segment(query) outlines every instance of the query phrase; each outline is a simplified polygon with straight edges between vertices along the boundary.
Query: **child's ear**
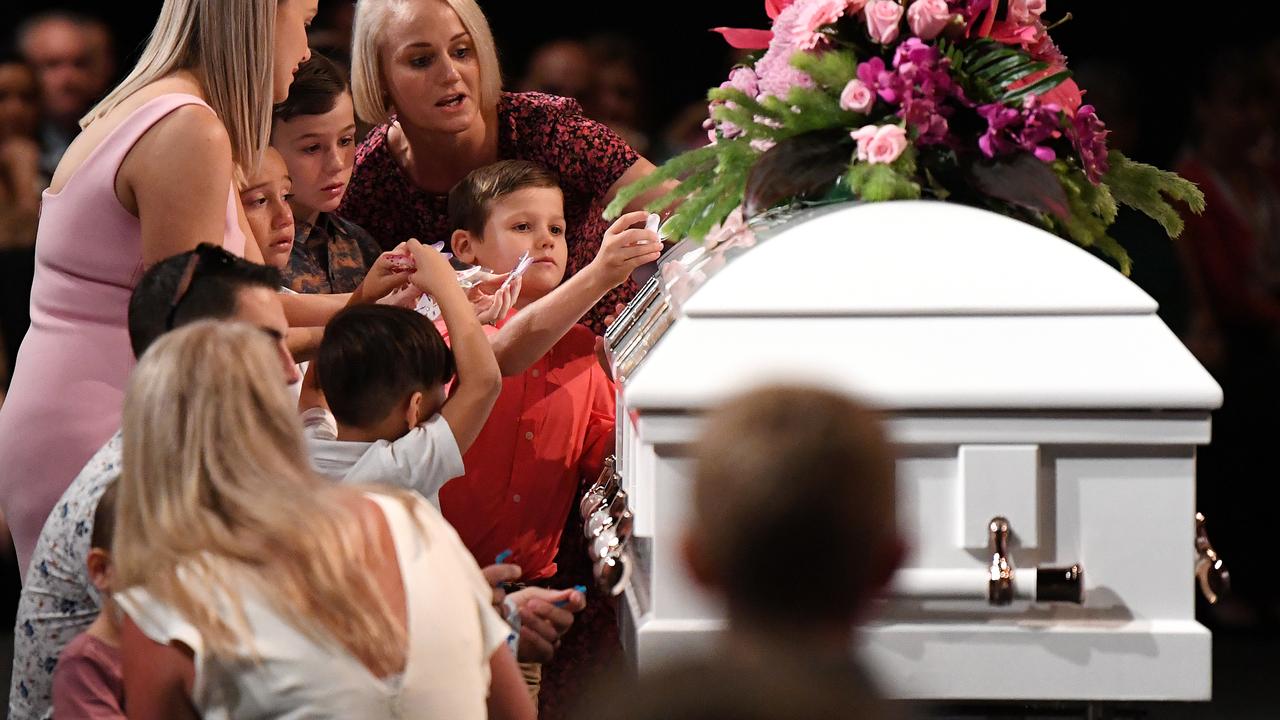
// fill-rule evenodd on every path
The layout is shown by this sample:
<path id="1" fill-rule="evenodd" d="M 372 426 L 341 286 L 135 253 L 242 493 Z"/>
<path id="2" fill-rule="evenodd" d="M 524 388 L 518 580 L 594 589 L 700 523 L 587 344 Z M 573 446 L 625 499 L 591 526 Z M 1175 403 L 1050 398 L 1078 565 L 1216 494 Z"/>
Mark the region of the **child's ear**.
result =
<path id="1" fill-rule="evenodd" d="M 459 229 L 454 231 L 451 237 L 451 245 L 453 253 L 459 260 L 470 265 L 475 265 L 475 252 L 474 245 L 477 239 L 468 231 L 463 229 Z"/>
<path id="2" fill-rule="evenodd" d="M 405 411 L 405 419 L 409 429 L 416 427 L 421 421 L 421 414 L 423 407 L 427 401 L 426 397 L 422 391 L 415 391 L 409 398 L 406 404 Z"/>
<path id="3" fill-rule="evenodd" d="M 94 587 L 100 591 L 105 593 L 109 591 L 112 576 L 110 554 L 102 548 L 91 548 L 86 560 L 86 564 L 90 580 Z"/>

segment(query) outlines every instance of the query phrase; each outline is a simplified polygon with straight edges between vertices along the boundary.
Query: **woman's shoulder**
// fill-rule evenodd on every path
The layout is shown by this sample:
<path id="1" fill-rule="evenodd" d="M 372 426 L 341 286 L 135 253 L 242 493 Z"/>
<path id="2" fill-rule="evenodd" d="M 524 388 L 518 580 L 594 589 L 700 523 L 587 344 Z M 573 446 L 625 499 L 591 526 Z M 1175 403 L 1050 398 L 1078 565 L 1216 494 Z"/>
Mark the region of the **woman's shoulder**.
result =
<path id="1" fill-rule="evenodd" d="M 547 118 L 553 119 L 567 115 L 582 115 L 584 111 L 576 99 L 536 92 L 504 92 L 498 106 L 499 116 L 512 120 L 525 121 Z"/>

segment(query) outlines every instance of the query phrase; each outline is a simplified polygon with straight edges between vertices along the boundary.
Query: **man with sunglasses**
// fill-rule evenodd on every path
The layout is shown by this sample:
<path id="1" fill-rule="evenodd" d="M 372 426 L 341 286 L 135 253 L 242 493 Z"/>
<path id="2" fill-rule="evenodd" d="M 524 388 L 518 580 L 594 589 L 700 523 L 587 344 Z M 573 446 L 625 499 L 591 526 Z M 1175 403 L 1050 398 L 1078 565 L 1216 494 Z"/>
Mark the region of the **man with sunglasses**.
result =
<path id="1" fill-rule="evenodd" d="M 93 515 L 102 493 L 120 475 L 122 450 L 121 434 L 117 432 L 91 459 L 55 505 L 39 537 L 22 592 L 15 629 L 15 650 L 9 709 L 9 718 L 42 718 L 50 716 L 52 673 L 61 650 L 91 623 L 99 612 L 100 601 L 88 576 L 86 566 Z M 279 349 L 283 382 L 296 383 L 300 376 L 284 340 L 289 327 L 277 291 L 283 282 L 277 269 L 244 261 L 214 245 L 202 244 L 192 251 L 173 256 L 148 269 L 131 295 L 128 311 L 128 328 L 133 351 L 139 358 L 158 337 L 170 330 L 201 319 L 234 320 L 256 325 L 275 340 Z"/>

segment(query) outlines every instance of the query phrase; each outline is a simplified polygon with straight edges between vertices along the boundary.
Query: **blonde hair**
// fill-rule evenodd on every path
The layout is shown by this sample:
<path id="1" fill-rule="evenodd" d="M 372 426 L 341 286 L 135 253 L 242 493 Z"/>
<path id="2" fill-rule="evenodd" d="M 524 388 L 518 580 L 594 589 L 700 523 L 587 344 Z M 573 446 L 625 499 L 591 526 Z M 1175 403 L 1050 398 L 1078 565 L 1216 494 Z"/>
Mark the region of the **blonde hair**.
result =
<path id="1" fill-rule="evenodd" d="M 209 104 L 221 120 L 230 137 L 233 161 L 254 168 L 262 150 L 269 142 L 273 95 L 273 64 L 277 0 L 165 0 L 158 20 L 137 64 L 124 80 L 111 91 L 80 120 L 82 129 L 106 115 L 141 88 L 178 70 L 191 70 L 200 78 Z"/>
<path id="2" fill-rule="evenodd" d="M 383 122 L 390 116 L 389 95 L 380 54 L 383 36 L 392 15 L 403 11 L 404 6 L 415 0 L 357 0 L 353 32 L 351 87 L 356 114 L 363 121 L 374 124 Z M 481 83 L 479 105 L 486 113 L 496 110 L 502 88 L 502 80 L 495 42 L 487 19 L 475 0 L 442 0 L 453 10 L 470 36 L 478 57 Z"/>
<path id="3" fill-rule="evenodd" d="M 211 656 L 253 655 L 253 640 L 244 615 L 242 593 L 246 581 L 290 624 L 322 644 L 340 644 L 372 668 L 391 673 L 404 664 L 405 633 L 367 571 L 379 559 L 368 551 L 351 490 L 327 483 L 310 471 L 296 411 L 283 382 L 278 351 L 259 328 L 239 323 L 200 321 L 171 332 L 157 340 L 139 362 L 130 380 L 123 416 L 123 460 L 117 504 L 113 559 L 121 588 L 141 587 L 195 625 Z"/>

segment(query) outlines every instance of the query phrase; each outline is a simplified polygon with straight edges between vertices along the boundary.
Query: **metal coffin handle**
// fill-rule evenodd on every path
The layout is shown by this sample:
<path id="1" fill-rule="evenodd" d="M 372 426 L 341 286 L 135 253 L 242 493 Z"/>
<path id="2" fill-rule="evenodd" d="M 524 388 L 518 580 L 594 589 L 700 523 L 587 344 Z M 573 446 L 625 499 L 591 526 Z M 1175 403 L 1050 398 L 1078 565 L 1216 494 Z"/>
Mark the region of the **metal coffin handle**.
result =
<path id="1" fill-rule="evenodd" d="M 1223 561 L 1211 544 L 1207 534 L 1205 516 L 1198 511 L 1195 515 L 1195 547 L 1198 557 L 1195 568 L 1195 574 L 1201 592 L 1210 604 L 1214 604 L 1223 596 L 1230 592 L 1230 575 Z"/>

